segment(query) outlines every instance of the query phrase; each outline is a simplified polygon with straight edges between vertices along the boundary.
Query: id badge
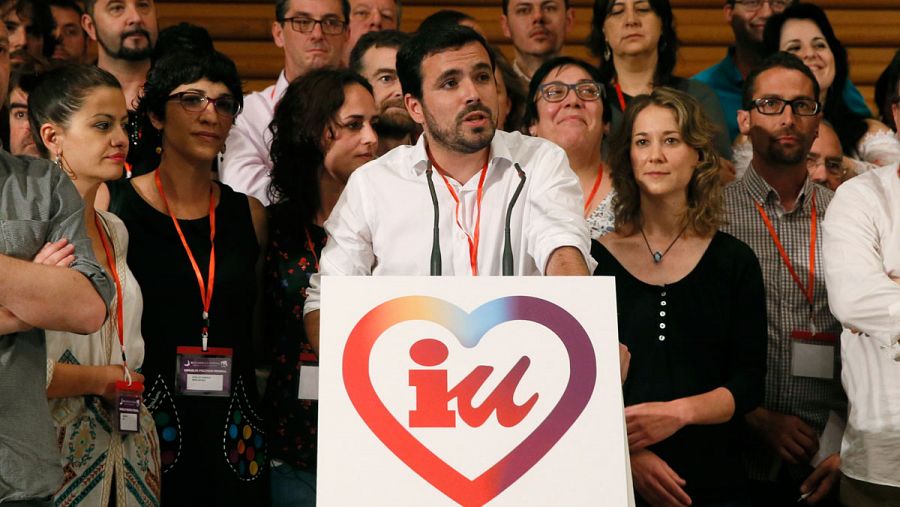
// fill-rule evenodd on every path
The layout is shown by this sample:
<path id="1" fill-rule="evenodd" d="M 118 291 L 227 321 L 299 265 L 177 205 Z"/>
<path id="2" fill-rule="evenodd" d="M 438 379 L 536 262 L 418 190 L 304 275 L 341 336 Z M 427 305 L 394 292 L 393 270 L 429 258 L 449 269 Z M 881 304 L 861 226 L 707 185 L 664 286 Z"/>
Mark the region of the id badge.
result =
<path id="1" fill-rule="evenodd" d="M 209 347 L 205 353 L 201 347 L 179 346 L 177 350 L 176 363 L 176 390 L 178 394 L 189 396 L 203 396 L 226 397 L 230 395 L 231 374 L 233 361 L 233 349 Z"/>
<path id="2" fill-rule="evenodd" d="M 313 354 L 305 353 L 300 355 L 300 368 L 298 378 L 298 399 L 311 400 L 318 400 L 319 370 L 317 357 Z"/>
<path id="3" fill-rule="evenodd" d="M 142 402 L 141 395 L 144 385 L 140 382 L 133 382 L 129 385 L 127 381 L 117 381 L 115 386 L 116 390 L 116 428 L 121 433 L 136 433 L 140 431 L 140 411 Z"/>
<path id="4" fill-rule="evenodd" d="M 830 333 L 812 333 L 811 331 L 795 330 L 790 333 L 792 356 L 791 363 L 793 376 L 827 379 L 833 379 L 835 372 L 835 358 L 837 335 Z"/>

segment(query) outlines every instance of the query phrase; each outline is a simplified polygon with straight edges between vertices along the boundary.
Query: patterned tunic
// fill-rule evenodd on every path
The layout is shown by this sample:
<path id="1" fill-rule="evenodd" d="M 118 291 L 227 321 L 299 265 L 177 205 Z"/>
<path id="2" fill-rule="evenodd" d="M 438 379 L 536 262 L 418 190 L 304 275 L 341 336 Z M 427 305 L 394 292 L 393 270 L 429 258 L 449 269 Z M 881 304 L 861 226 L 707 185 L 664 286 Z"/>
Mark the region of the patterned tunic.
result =
<path id="1" fill-rule="evenodd" d="M 60 506 L 83 505 L 110 505 L 110 498 L 114 497 L 116 507 L 159 505 L 160 487 L 160 448 L 153 419 L 145 404 L 141 406 L 140 433 L 120 434 L 115 428 L 114 410 L 98 396 L 78 396 L 49 400 L 64 468 L 64 482 L 54 497 L 54 504 Z M 127 265 L 128 233 L 123 223 L 112 213 L 98 211 L 115 253 L 115 262 L 123 284 L 124 314 L 124 336 L 129 368 L 140 370 L 144 357 L 144 343 L 141 333 L 142 294 L 136 279 Z M 115 307 L 121 303 L 117 300 L 111 305 L 110 317 L 100 330 L 88 336 L 47 330 L 47 354 L 50 361 L 69 364 L 102 366 L 122 364 L 115 322 Z"/>

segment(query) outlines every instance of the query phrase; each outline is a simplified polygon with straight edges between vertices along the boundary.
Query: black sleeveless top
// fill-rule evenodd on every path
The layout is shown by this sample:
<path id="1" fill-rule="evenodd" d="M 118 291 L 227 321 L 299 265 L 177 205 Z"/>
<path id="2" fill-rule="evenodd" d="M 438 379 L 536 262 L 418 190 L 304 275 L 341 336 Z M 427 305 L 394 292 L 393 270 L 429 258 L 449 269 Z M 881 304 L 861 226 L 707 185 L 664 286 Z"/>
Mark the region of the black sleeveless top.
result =
<path id="1" fill-rule="evenodd" d="M 141 287 L 144 301 L 142 329 L 146 350 L 142 372 L 145 377 L 144 401 L 154 415 L 161 449 L 163 503 L 219 505 L 259 505 L 268 490 L 268 451 L 258 410 L 252 347 L 252 326 L 257 287 L 255 268 L 259 249 L 246 196 L 220 183 L 221 197 L 216 209 L 216 264 L 214 290 L 209 315 L 209 347 L 231 347 L 234 353 L 230 397 L 180 396 L 175 389 L 176 347 L 201 345 L 202 301 L 196 276 L 170 217 L 152 207 L 136 191 L 129 180 L 110 183 L 110 209 L 124 221 L 130 236 L 128 262 Z M 209 216 L 193 220 L 178 221 L 206 283 L 208 279 L 210 232 Z"/>

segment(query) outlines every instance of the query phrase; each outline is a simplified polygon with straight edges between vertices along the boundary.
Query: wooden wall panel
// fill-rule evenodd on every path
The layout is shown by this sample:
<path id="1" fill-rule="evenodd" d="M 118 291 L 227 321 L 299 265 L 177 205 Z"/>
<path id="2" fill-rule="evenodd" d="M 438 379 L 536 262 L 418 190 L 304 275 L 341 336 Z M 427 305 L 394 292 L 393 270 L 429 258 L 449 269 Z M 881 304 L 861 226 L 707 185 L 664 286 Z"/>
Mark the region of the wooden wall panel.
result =
<path id="1" fill-rule="evenodd" d="M 282 66 L 283 54 L 271 41 L 271 27 L 274 16 L 274 3 L 255 0 L 228 0 L 212 2 L 170 0 L 158 4 L 160 26 L 165 27 L 183 21 L 199 24 L 209 30 L 220 49 L 234 59 L 250 90 L 262 89 L 274 80 Z M 874 82 L 900 46 L 900 0 L 816 0 L 828 13 L 838 36 L 848 48 L 851 60 L 851 77 L 871 103 Z M 682 44 L 676 74 L 689 76 L 720 60 L 732 38 L 731 30 L 724 22 L 722 11 L 723 0 L 673 0 L 678 31 Z M 512 47 L 502 33 L 499 22 L 501 0 L 404 0 L 401 29 L 412 32 L 428 14 L 443 8 L 463 10 L 476 18 L 488 34 L 488 38 L 506 54 L 512 57 Z M 590 26 L 592 0 L 569 0 L 575 11 L 576 25 L 570 33 L 564 53 L 592 60 L 584 45 Z"/>

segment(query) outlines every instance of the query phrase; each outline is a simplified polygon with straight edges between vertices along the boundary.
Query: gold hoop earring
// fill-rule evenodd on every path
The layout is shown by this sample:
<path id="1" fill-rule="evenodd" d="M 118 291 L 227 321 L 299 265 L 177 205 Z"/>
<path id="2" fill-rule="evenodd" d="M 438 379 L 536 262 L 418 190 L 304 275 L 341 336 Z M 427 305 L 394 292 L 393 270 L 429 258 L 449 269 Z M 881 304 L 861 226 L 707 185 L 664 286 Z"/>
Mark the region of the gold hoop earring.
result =
<path id="1" fill-rule="evenodd" d="M 66 174 L 72 181 L 77 180 L 77 175 L 70 169 L 66 168 L 64 163 L 62 157 L 61 153 L 57 153 L 56 158 L 53 163 L 57 166 L 56 167 Z"/>

